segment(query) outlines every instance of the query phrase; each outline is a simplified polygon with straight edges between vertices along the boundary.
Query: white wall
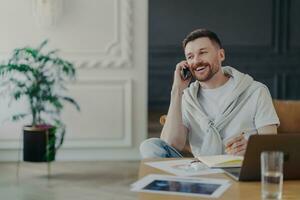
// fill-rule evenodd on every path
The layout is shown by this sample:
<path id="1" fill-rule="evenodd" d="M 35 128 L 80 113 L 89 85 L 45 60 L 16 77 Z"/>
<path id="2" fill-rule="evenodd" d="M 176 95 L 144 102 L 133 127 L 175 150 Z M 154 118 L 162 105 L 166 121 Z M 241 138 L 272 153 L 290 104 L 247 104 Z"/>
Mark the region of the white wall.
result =
<path id="1" fill-rule="evenodd" d="M 1 32 L 0 37 L 0 60 L 5 60 L 10 54 L 14 48 L 29 45 L 36 46 L 45 39 L 49 39 L 49 49 L 56 48 L 61 50 L 60 55 L 74 62 L 78 70 L 77 82 L 69 84 L 70 96 L 74 97 L 79 103 L 82 111 L 78 113 L 70 106 L 66 106 L 63 117 L 67 125 L 67 132 L 65 142 L 62 149 L 57 153 L 57 160 L 87 160 L 110 159 L 139 159 L 138 145 L 146 138 L 147 94 L 147 34 L 148 22 L 147 18 L 148 6 L 147 0 L 63 0 L 64 5 L 62 14 L 58 19 L 55 26 L 47 29 L 40 27 L 33 12 L 31 0 L 1 0 L 0 15 Z M 8 109 L 7 104 L 7 99 L 0 97 L 0 160 L 17 160 L 17 150 L 20 146 L 22 127 L 26 122 L 15 123 L 3 122 L 13 110 L 24 110 L 26 107 L 24 103 L 14 104 Z"/>

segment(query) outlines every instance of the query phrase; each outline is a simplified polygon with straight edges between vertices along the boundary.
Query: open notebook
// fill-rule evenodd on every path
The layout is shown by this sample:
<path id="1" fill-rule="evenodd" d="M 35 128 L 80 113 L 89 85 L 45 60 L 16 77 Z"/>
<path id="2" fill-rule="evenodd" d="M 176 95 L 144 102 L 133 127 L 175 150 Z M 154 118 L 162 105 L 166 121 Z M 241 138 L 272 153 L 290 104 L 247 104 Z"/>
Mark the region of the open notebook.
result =
<path id="1" fill-rule="evenodd" d="M 243 156 L 225 155 L 215 155 L 213 156 L 201 156 L 197 157 L 197 159 L 211 168 L 218 168 L 235 167 L 241 167 L 243 160 Z"/>

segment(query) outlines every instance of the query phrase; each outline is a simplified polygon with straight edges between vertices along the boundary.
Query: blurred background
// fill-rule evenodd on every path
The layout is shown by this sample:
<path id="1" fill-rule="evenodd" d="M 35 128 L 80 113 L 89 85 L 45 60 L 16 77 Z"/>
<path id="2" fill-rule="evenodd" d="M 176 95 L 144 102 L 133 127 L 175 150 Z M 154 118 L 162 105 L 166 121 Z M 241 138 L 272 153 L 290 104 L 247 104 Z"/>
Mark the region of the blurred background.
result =
<path id="1" fill-rule="evenodd" d="M 67 128 L 64 143 L 57 155 L 56 160 L 63 160 L 77 161 L 86 160 L 139 160 L 139 144 L 146 138 L 147 130 L 147 59 L 148 1 L 125 0 L 1 0 L 0 13 L 1 34 L 0 41 L 0 59 L 2 63 L 7 62 L 12 55 L 14 49 L 28 46 L 36 47 L 46 39 L 50 40 L 45 48 L 45 52 L 58 48 L 61 57 L 73 63 L 77 71 L 76 81 L 67 83 L 68 95 L 74 98 L 81 107 L 81 112 L 77 112 L 74 108 L 66 104 L 62 113 L 62 119 Z M 8 95 L 0 95 L 0 160 L 7 161 L 13 161 L 17 159 L 18 149 L 22 148 L 22 127 L 30 121 L 30 117 L 16 123 L 6 120 L 17 112 L 28 111 L 27 101 L 13 102 L 8 106 L 10 100 Z"/>
<path id="2" fill-rule="evenodd" d="M 209 1 L 190 0 L 186 1 L 180 0 L 149 0 L 149 71 L 148 75 L 149 79 L 149 100 L 148 102 L 149 110 L 162 110 L 166 112 L 168 107 L 173 73 L 176 63 L 184 59 L 183 51 L 181 46 L 181 42 L 188 33 L 197 28 L 207 28 L 217 33 L 225 49 L 226 55 L 226 59 L 223 65 L 229 65 L 236 68 L 245 73 L 249 73 L 255 79 L 267 85 L 274 99 L 300 99 L 300 91 L 296 89 L 300 86 L 300 81 L 299 77 L 300 73 L 300 15 L 298 11 L 300 7 L 300 2 L 296 0 L 266 0 L 262 1 L 258 0 L 244 1 L 235 0 L 219 1 L 215 0 Z"/>
<path id="3" fill-rule="evenodd" d="M 49 49 L 59 49 L 60 56 L 74 63 L 78 73 L 76 81 L 67 83 L 69 94 L 77 100 L 82 110 L 78 114 L 72 107 L 65 106 L 62 116 L 67 128 L 66 136 L 63 146 L 57 153 L 56 160 L 52 165 L 52 181 L 46 182 L 47 165 L 41 164 L 21 162 L 18 166 L 20 170 L 18 184 L 16 184 L 16 162 L 22 159 L 22 128 L 29 121 L 12 122 L 7 119 L 12 113 L 28 109 L 26 101 L 8 106 L 9 98 L 5 95 L 0 96 L 0 171 L 1 175 L 0 190 L 2 197 L 8 199 L 99 199 L 99 195 L 105 199 L 136 199 L 137 195 L 129 192 L 129 185 L 137 179 L 140 158 L 138 145 L 148 137 L 159 137 L 161 126 L 159 122 L 160 115 L 167 113 L 175 65 L 184 58 L 181 42 L 188 33 L 197 28 L 206 28 L 218 33 L 227 54 L 224 65 L 230 65 L 262 82 L 267 85 L 274 99 L 300 99 L 300 12 L 300 0 L 228 0 L 224 1 L 216 0 L 44 0 L 0 0 L 0 59 L 1 63 L 6 62 L 15 48 L 30 46 L 37 47 L 44 39 L 49 39 Z"/>
<path id="4" fill-rule="evenodd" d="M 148 76 L 149 80 L 148 85 L 148 111 L 149 125 L 148 127 L 149 137 L 155 136 L 159 136 L 161 130 L 161 126 L 158 121 L 160 116 L 167 113 L 170 98 L 170 94 L 173 78 L 173 72 L 176 64 L 180 61 L 184 59 L 184 55 L 181 43 L 185 36 L 193 30 L 199 28 L 207 28 L 217 33 L 224 47 L 226 55 L 225 61 L 222 65 L 229 65 L 236 68 L 242 72 L 250 74 L 254 79 L 267 85 L 273 98 L 276 99 L 291 99 L 295 100 L 300 98 L 300 91 L 296 88 L 300 88 L 300 15 L 298 11 L 300 7 L 300 2 L 296 0 L 266 0 L 262 1 L 258 0 L 244 1 L 234 0 L 220 1 L 214 0 L 210 1 L 196 0 L 149 0 L 149 44 L 148 61 L 149 69 Z"/>
<path id="5" fill-rule="evenodd" d="M 1 62 L 7 61 L 14 48 L 26 46 L 38 46 L 44 39 L 49 39 L 49 49 L 59 49 L 62 57 L 73 62 L 78 72 L 77 81 L 68 84 L 70 95 L 76 99 L 81 106 L 80 114 L 66 106 L 63 113 L 63 119 L 67 126 L 67 132 L 65 142 L 57 158 L 59 160 L 101 160 L 110 159 L 115 160 L 124 159 L 135 160 L 139 159 L 139 144 L 148 137 L 159 135 L 162 126 L 158 123 L 160 115 L 168 113 L 174 66 L 185 57 L 180 43 L 188 33 L 197 28 L 206 28 L 218 33 L 226 52 L 226 59 L 224 65 L 230 65 L 262 82 L 267 85 L 274 99 L 300 99 L 300 91 L 296 88 L 300 87 L 300 18 L 299 14 L 300 2 L 296 0 L 253 0 L 249 1 L 229 0 L 225 1 L 183 0 L 151 0 L 147 1 L 129 0 L 52 0 L 1 0 L 0 15 L 1 28 L 0 49 Z M 9 98 L 1 95 L 0 102 L 0 160 L 15 160 L 20 144 L 20 132 L 26 121 L 12 123 L 6 119 L 15 111 L 26 110 L 26 101 L 8 107 Z"/>
<path id="6" fill-rule="evenodd" d="M 69 84 L 70 94 L 80 103 L 82 112 L 78 113 L 67 106 L 64 111 L 63 118 L 67 125 L 66 139 L 58 159 L 64 160 L 139 159 L 138 146 L 145 138 L 159 135 L 161 128 L 158 120 L 161 114 L 167 114 L 175 64 L 184 59 L 181 42 L 188 33 L 197 28 L 206 28 L 218 33 L 226 52 L 226 59 L 223 65 L 230 65 L 266 84 L 274 99 L 299 99 L 300 76 L 300 18 L 299 14 L 300 2 L 295 0 L 254 0 L 248 1 L 230 0 L 226 1 L 180 0 L 152 0 L 146 1 L 124 0 L 91 0 L 87 2 L 82 0 L 56 0 L 52 5 L 50 0 L 1 0 L 0 22 L 2 27 L 0 53 L 2 62 L 7 60 L 15 47 L 36 46 L 44 40 L 49 39 L 49 49 L 60 49 L 60 55 L 74 63 L 78 73 L 77 81 Z M 2 95 L 0 106 L 1 111 L 0 118 L 0 160 L 14 160 L 19 146 L 19 134 L 25 122 L 13 123 L 6 120 L 13 111 L 26 109 L 25 103 L 13 104 L 8 108 L 8 98 Z"/>

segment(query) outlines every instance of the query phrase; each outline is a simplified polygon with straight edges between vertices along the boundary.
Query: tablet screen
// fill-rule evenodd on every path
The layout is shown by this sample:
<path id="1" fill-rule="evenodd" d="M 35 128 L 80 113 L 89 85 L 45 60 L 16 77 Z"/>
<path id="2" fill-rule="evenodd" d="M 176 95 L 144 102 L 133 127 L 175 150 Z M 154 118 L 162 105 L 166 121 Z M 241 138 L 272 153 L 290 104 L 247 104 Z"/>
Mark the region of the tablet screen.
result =
<path id="1" fill-rule="evenodd" d="M 186 193 L 202 194 L 209 195 L 213 194 L 221 185 L 217 184 L 193 182 L 176 181 L 170 180 L 154 180 L 147 185 L 142 189 L 148 190 L 163 191 Z"/>

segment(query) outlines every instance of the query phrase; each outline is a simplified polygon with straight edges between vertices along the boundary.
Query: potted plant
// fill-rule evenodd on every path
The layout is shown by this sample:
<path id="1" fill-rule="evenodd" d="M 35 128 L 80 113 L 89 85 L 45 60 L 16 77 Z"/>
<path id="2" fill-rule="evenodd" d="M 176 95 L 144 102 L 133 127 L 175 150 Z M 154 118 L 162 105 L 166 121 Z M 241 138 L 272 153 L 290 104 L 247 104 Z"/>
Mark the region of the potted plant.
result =
<path id="1" fill-rule="evenodd" d="M 81 109 L 75 100 L 63 94 L 67 91 L 66 85 L 67 81 L 74 79 L 76 75 L 76 71 L 73 64 L 61 58 L 57 54 L 58 50 L 49 51 L 44 53 L 44 48 L 48 42 L 47 40 L 40 44 L 37 48 L 27 47 L 15 49 L 10 59 L 4 64 L 0 64 L 0 77 L 1 81 L 0 88 L 2 95 L 9 95 L 13 100 L 18 101 L 22 100 L 27 102 L 29 110 L 25 113 L 17 113 L 12 116 L 11 120 L 16 121 L 20 120 L 28 116 L 32 116 L 31 124 L 23 127 L 23 157 L 24 161 L 39 162 L 49 162 L 55 160 L 56 150 L 63 144 L 65 132 L 65 126 L 60 117 L 61 112 L 64 107 L 64 101 L 73 104 L 77 110 Z"/>

